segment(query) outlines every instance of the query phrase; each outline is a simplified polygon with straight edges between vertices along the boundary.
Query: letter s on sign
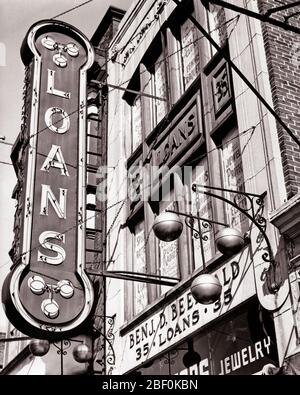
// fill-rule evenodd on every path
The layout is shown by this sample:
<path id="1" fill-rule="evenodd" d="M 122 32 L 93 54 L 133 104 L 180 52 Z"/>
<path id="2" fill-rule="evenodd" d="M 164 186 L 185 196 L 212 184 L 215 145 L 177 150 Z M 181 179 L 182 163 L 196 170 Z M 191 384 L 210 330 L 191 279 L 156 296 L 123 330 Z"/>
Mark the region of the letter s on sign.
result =
<path id="1" fill-rule="evenodd" d="M 59 240 L 65 243 L 65 235 L 54 231 L 46 231 L 42 233 L 41 233 L 39 237 L 39 242 L 42 247 L 58 254 L 57 255 L 56 257 L 50 256 L 48 256 L 38 251 L 38 261 L 46 262 L 47 263 L 53 265 L 58 265 L 65 261 L 66 255 L 64 248 L 56 244 L 51 243 L 53 242 L 47 241 L 50 239 L 54 239 Z"/>

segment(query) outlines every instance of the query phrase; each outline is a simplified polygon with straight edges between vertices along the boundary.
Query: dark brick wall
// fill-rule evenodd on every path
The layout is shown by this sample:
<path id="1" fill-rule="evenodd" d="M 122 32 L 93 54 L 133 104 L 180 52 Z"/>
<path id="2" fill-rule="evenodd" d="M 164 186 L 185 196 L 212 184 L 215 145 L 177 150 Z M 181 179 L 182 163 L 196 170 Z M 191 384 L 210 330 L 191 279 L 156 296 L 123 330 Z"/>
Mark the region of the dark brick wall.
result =
<path id="1" fill-rule="evenodd" d="M 262 23 L 263 35 L 266 52 L 274 107 L 277 113 L 300 140 L 300 36 L 292 32 L 267 23 Z M 300 191 L 300 153 L 299 148 L 296 143 L 292 140 L 282 128 L 278 124 L 278 135 L 283 165 L 284 176 L 288 199 Z M 293 3 L 293 0 L 286 0 L 282 3 L 275 0 L 258 0 L 260 12 L 264 12 L 268 9 L 279 6 L 283 4 Z M 300 6 L 272 14 L 272 17 L 284 21 L 284 18 L 300 11 Z M 289 24 L 300 27 L 300 14 L 294 16 L 289 19 Z"/>

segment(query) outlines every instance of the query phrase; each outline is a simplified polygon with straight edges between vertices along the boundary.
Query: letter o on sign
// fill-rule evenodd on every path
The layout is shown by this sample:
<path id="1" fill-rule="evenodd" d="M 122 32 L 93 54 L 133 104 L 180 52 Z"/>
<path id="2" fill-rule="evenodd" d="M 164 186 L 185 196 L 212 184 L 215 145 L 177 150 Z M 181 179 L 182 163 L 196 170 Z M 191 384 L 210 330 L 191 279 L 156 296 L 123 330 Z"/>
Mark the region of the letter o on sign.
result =
<path id="1" fill-rule="evenodd" d="M 52 131 L 59 134 L 63 134 L 67 132 L 69 130 L 70 126 L 70 119 L 68 114 L 62 109 L 58 107 L 51 107 L 46 111 L 45 116 L 45 122 L 48 128 Z M 53 118 L 54 114 L 59 114 L 63 117 L 61 119 L 63 124 L 59 127 L 56 126 L 57 123 L 58 125 L 58 121 L 55 121 L 53 125 Z"/>

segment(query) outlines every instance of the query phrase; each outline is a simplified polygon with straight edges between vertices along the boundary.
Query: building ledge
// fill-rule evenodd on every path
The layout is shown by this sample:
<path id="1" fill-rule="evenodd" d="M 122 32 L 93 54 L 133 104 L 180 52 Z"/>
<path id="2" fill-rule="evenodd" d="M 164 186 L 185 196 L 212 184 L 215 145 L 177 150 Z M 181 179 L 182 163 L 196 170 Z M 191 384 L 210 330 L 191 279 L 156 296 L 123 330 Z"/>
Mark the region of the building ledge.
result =
<path id="1" fill-rule="evenodd" d="M 300 192 L 286 202 L 278 209 L 274 211 L 270 214 L 270 222 L 279 229 L 280 233 L 293 239 L 300 235 Z"/>

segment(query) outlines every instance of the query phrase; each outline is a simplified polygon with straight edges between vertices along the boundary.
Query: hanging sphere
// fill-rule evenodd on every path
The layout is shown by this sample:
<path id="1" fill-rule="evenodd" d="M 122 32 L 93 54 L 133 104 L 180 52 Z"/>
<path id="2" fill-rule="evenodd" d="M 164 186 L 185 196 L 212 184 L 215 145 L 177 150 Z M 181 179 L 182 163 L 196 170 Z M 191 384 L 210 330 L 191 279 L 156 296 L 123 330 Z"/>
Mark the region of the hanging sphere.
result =
<path id="1" fill-rule="evenodd" d="M 31 340 L 29 345 L 29 349 L 32 355 L 37 356 L 44 356 L 48 352 L 50 348 L 50 344 L 48 340 L 34 339 L 32 340 Z"/>
<path id="2" fill-rule="evenodd" d="M 92 359 L 92 353 L 89 347 L 85 344 L 80 344 L 76 346 L 75 346 L 73 350 L 73 356 L 76 361 L 80 363 L 84 363 L 87 362 Z"/>
<path id="3" fill-rule="evenodd" d="M 193 296 L 196 301 L 202 304 L 211 304 L 218 300 L 221 294 L 222 286 L 216 276 L 209 274 L 202 274 L 194 279 L 191 285 L 191 292 Z"/>
<path id="4" fill-rule="evenodd" d="M 183 363 L 186 368 L 188 368 L 192 366 L 197 365 L 201 362 L 201 357 L 197 352 L 193 350 L 189 350 L 183 357 Z"/>
<path id="5" fill-rule="evenodd" d="M 245 240 L 243 236 L 240 231 L 233 228 L 227 227 L 217 233 L 215 240 L 217 248 L 220 252 L 226 256 L 231 256 L 236 254 L 241 251 L 245 244 Z"/>
<path id="6" fill-rule="evenodd" d="M 166 242 L 170 242 L 175 240 L 181 235 L 183 228 L 183 224 L 181 220 L 177 214 L 169 212 L 164 212 L 157 216 L 154 222 L 153 229 L 156 236 L 159 239 Z"/>

